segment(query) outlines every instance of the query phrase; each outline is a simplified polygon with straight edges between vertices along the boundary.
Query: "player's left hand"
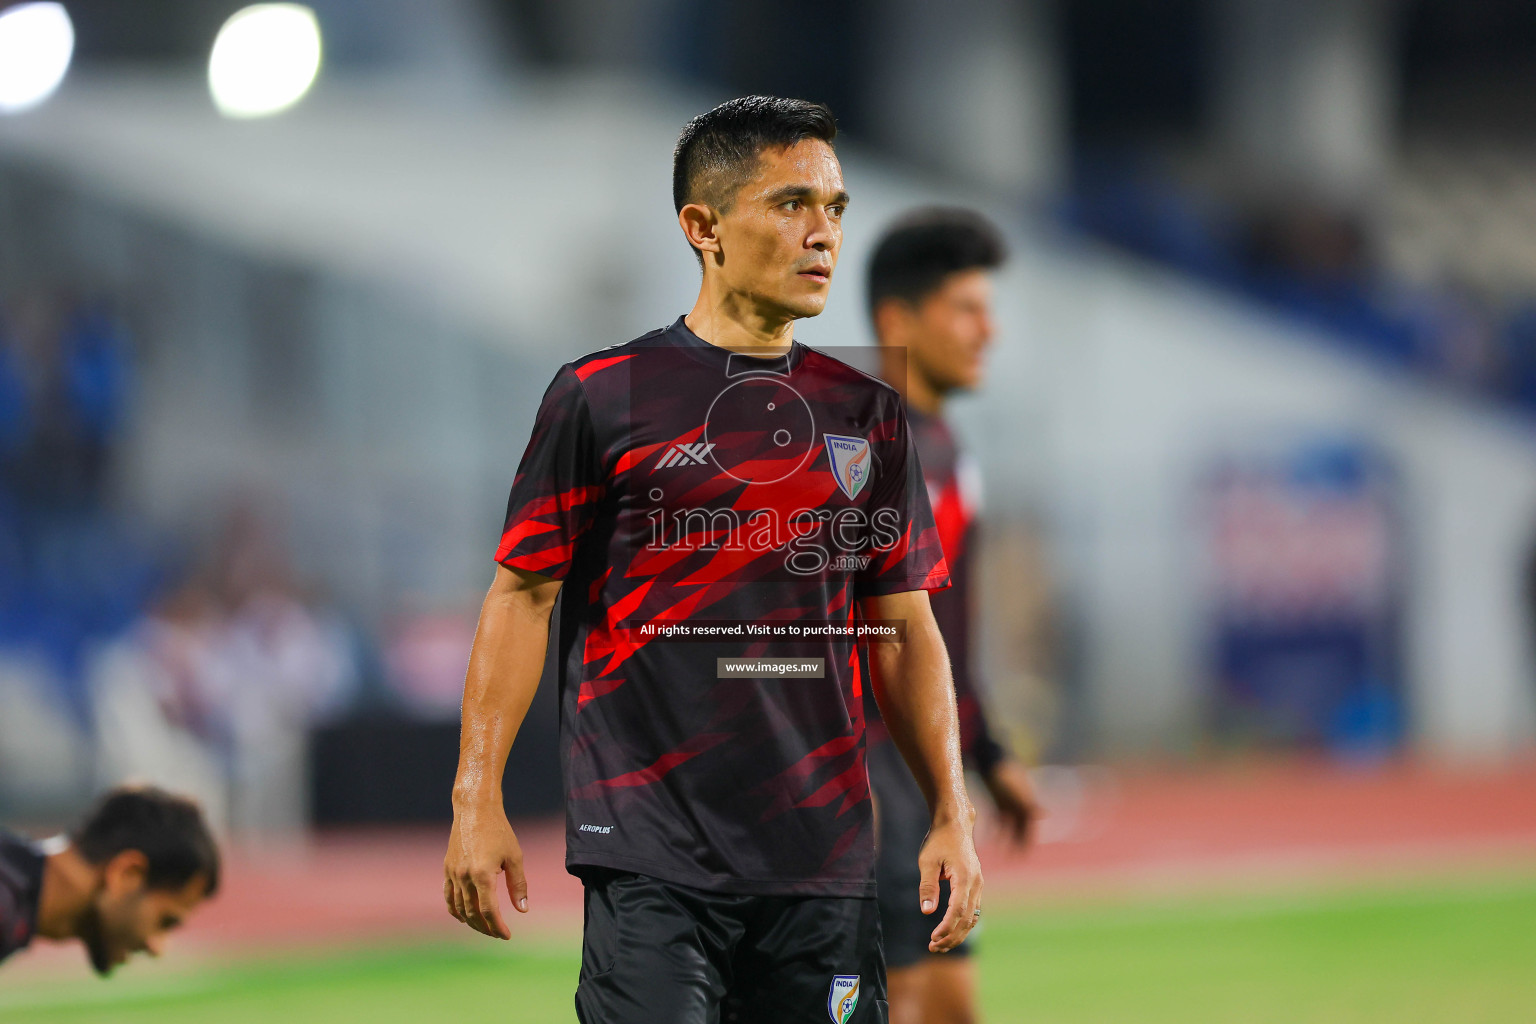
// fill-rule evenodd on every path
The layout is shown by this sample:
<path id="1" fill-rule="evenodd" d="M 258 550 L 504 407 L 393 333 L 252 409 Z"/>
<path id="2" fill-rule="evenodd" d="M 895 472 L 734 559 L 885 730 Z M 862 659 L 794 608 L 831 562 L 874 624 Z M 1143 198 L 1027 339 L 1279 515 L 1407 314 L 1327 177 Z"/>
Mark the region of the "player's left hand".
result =
<path id="1" fill-rule="evenodd" d="M 918 857 L 921 877 L 919 889 L 920 908 L 925 915 L 936 911 L 940 893 L 939 880 L 944 879 L 951 883 L 947 912 L 930 937 L 929 952 L 947 952 L 960 944 L 979 920 L 983 879 L 973 840 L 972 827 L 974 814 L 972 810 L 965 818 L 934 824 Z"/>
<path id="2" fill-rule="evenodd" d="M 1039 820 L 1043 817 L 1043 811 L 1029 773 L 1019 761 L 1008 759 L 997 764 L 985 779 L 986 786 L 994 802 L 1004 832 L 1019 849 L 1027 848 L 1034 840 Z"/>

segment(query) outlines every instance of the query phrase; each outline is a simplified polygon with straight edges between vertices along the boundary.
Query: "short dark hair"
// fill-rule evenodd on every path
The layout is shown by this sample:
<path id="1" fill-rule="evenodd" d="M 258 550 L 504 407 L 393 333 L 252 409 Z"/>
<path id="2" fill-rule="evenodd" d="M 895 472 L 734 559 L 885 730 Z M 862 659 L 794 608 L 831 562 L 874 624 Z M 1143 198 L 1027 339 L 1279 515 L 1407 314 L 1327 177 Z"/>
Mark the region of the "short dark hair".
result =
<path id="1" fill-rule="evenodd" d="M 771 147 L 791 146 L 806 139 L 817 139 L 831 144 L 838 133 L 834 116 L 827 106 L 804 100 L 755 95 L 730 100 L 690 120 L 683 128 L 674 151 L 673 195 L 676 212 L 691 203 L 701 202 L 722 210 L 728 207 L 737 190 L 754 174 L 761 151 Z"/>
<path id="2" fill-rule="evenodd" d="M 123 851 L 136 850 L 144 854 L 148 863 L 146 885 L 148 889 L 178 891 L 198 876 L 206 880 L 205 896 L 212 896 L 218 888 L 220 876 L 220 853 L 197 803 L 154 787 L 118 787 L 103 795 L 69 836 L 72 844 L 86 861 L 101 866 Z"/>
<path id="3" fill-rule="evenodd" d="M 881 238 L 870 261 L 867 284 L 870 315 L 885 298 L 898 298 L 916 306 L 934 292 L 950 274 L 975 269 L 995 269 L 1007 259 L 1007 249 L 1000 231 L 988 219 L 969 209 L 950 207 L 929 207 L 908 213 L 892 224 Z"/>

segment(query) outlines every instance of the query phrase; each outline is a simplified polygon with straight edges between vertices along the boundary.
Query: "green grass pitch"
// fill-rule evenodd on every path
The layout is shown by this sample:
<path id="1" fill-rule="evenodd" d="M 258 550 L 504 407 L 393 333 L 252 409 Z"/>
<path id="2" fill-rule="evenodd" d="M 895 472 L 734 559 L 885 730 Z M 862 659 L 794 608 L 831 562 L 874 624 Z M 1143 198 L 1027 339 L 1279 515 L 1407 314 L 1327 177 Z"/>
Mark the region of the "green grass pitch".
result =
<path id="1" fill-rule="evenodd" d="M 989 914 L 980 954 L 985 1019 L 993 1024 L 1378 1024 L 1530 1024 L 1536 1014 L 1536 880 L 1285 896 L 1182 899 L 1128 906 L 997 908 Z M 488 1019 L 533 1024 L 574 1021 L 570 1001 L 579 959 L 574 941 L 546 947 L 486 942 L 350 952 L 136 976 L 131 968 L 107 983 L 84 979 L 63 984 L 11 984 L 0 969 L 0 1021 L 30 1024 L 248 1024 L 333 1024 L 350 1021 L 384 1024 Z"/>

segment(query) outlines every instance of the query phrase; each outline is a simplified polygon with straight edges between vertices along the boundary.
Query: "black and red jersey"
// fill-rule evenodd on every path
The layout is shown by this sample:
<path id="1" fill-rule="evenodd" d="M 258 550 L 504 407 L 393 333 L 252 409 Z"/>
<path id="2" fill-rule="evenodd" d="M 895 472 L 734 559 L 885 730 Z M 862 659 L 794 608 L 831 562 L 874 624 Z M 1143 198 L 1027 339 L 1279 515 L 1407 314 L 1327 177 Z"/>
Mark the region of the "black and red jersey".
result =
<path id="1" fill-rule="evenodd" d="M 45 861 L 45 857 L 38 844 L 0 829 L 0 961 L 30 944 L 35 931 Z"/>
<path id="2" fill-rule="evenodd" d="M 991 732 L 972 668 L 972 608 L 971 581 L 972 551 L 981 491 L 979 471 L 960 448 L 946 421 L 908 407 L 907 416 L 926 482 L 926 487 L 952 583 L 950 588 L 930 596 L 933 613 L 950 655 L 960 721 L 962 748 L 968 765 L 987 775 L 1007 753 Z M 871 700 L 867 707 L 873 720 L 878 718 L 878 709 Z M 885 739 L 884 729 L 877 726 L 872 737 L 878 741 Z"/>
<path id="3" fill-rule="evenodd" d="M 564 365 L 546 393 L 511 492 L 498 562 L 563 581 L 556 643 L 566 795 L 568 867 L 591 865 L 630 870 L 698 888 L 747 893 L 871 896 L 873 845 L 865 758 L 864 683 L 850 630 L 859 597 L 947 587 L 948 572 L 902 404 L 891 387 L 825 353 L 799 344 L 772 358 L 732 352 L 699 339 L 680 319 L 670 327 Z M 719 659 L 793 658 L 817 667 L 820 677 L 731 676 Z M 668 637 L 671 626 L 707 631 L 704 636 Z"/>

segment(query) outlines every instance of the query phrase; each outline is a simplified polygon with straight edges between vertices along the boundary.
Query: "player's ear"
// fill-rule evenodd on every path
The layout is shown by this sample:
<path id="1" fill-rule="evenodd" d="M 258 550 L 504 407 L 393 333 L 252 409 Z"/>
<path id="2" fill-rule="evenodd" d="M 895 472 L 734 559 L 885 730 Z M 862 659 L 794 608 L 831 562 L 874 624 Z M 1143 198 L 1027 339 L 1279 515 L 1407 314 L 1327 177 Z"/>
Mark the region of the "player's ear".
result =
<path id="1" fill-rule="evenodd" d="M 690 244 L 696 249 L 705 252 L 717 253 L 722 251 L 717 231 L 719 218 L 715 210 L 705 204 L 693 203 L 684 206 L 678 213 L 679 223 Z"/>
<path id="2" fill-rule="evenodd" d="M 146 855 L 139 850 L 127 849 L 115 854 L 108 860 L 103 869 L 103 882 L 108 892 L 118 896 L 138 891 L 143 887 L 148 871 L 148 863 Z"/>
<path id="3" fill-rule="evenodd" d="M 875 307 L 873 318 L 877 340 L 884 345 L 905 345 L 916 317 L 916 311 L 905 300 L 893 296 L 889 296 L 880 300 Z"/>

